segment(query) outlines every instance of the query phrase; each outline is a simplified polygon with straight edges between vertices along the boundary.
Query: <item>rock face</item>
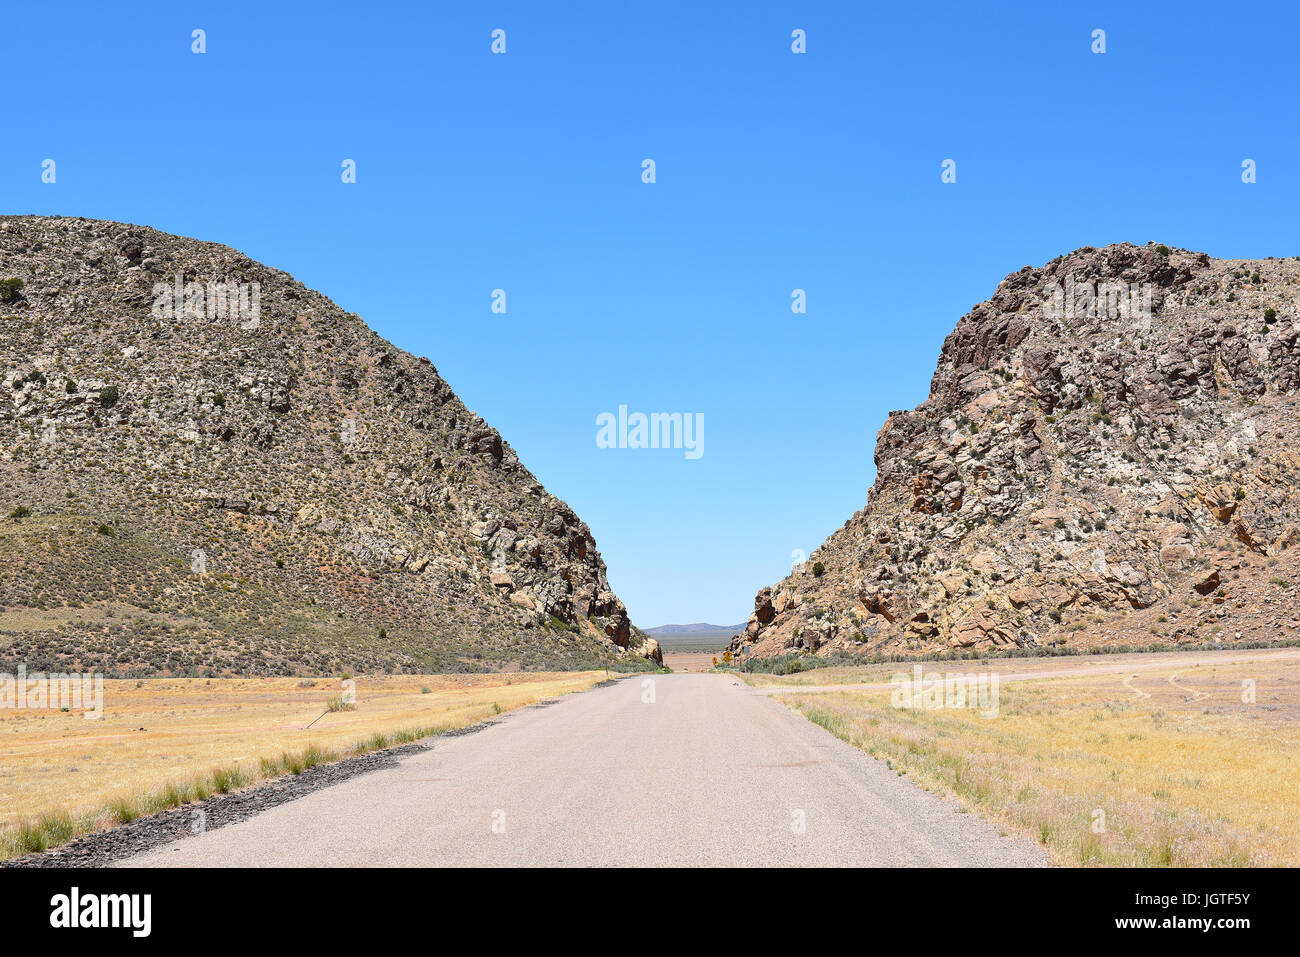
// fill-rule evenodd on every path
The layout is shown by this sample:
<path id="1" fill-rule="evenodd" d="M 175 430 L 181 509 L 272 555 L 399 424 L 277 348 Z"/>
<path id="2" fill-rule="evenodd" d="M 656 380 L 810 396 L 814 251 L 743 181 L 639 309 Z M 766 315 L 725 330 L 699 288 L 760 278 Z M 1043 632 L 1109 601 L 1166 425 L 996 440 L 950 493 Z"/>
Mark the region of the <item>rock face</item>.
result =
<path id="1" fill-rule="evenodd" d="M 1228 576 L 1261 576 L 1300 536 L 1300 435 L 1295 428 L 1300 372 L 1296 299 L 1300 261 L 1234 261 L 1158 246 L 1120 245 L 1084 249 L 1006 277 L 992 297 L 962 318 L 944 344 L 928 399 L 914 410 L 891 413 L 876 439 L 876 479 L 863 508 L 785 580 L 759 592 L 746 630 L 731 641 L 732 653 L 770 655 L 799 651 L 899 654 L 1131 640 L 1117 622 L 1150 618 L 1144 642 L 1235 639 L 1221 621 L 1211 633 L 1209 606 L 1224 602 Z M 1197 618 L 1182 628 L 1163 628 L 1165 607 Z M 1282 635 L 1246 634 L 1245 639 L 1272 640 Z"/>
<path id="2" fill-rule="evenodd" d="M 398 350 L 317 292 L 228 248 L 116 223 L 62 218 L 0 218 L 0 659 L 36 668 L 101 667 L 112 673 L 317 673 L 329 670 L 478 670 L 497 667 L 578 667 L 657 653 L 628 620 L 587 524 L 532 477 L 497 431 L 463 405 L 430 362 Z"/>

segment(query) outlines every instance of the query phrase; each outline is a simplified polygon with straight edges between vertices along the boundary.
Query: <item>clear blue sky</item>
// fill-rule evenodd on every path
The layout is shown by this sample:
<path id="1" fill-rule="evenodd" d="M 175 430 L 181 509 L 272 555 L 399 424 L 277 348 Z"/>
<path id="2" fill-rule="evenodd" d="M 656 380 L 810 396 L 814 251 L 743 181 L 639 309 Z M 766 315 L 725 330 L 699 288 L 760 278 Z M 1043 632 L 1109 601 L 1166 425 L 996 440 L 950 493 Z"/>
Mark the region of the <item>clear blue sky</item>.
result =
<path id="1" fill-rule="evenodd" d="M 1295 4 L 1127 3 L 532 3 L 11 3 L 5 11 L 9 105 L 0 162 L 0 211 L 118 219 L 231 245 L 318 288 L 404 349 L 430 357 L 468 405 L 498 427 L 540 479 L 588 521 L 636 623 L 744 620 L 756 589 L 785 575 L 793 549 L 811 550 L 867 500 L 875 435 L 889 411 L 922 402 L 944 335 L 1009 272 L 1083 245 L 1154 240 L 1232 257 L 1300 254 L 1296 235 L 1300 21 Z M 705 452 L 597 449 L 595 417 L 618 408 L 705 414 Z M 791 314 L 792 289 L 807 290 L 807 315 Z M 340 183 L 342 159 L 357 161 L 358 183 Z M 1258 161 L 1258 183 L 1241 183 L 1242 159 Z M 489 311 L 494 288 L 507 290 L 507 315 Z M 207 54 L 191 54 L 192 29 L 206 29 Z M 40 183 L 42 159 L 56 159 L 57 183 Z M 489 52 L 494 28 L 506 30 L 507 54 Z M 793 29 L 807 31 L 807 54 L 790 52 Z M 957 160 L 957 183 L 940 183 L 940 164 Z M 642 159 L 656 160 L 658 182 L 641 183 Z M 1090 52 L 1094 28 L 1106 30 L 1107 53 Z"/>

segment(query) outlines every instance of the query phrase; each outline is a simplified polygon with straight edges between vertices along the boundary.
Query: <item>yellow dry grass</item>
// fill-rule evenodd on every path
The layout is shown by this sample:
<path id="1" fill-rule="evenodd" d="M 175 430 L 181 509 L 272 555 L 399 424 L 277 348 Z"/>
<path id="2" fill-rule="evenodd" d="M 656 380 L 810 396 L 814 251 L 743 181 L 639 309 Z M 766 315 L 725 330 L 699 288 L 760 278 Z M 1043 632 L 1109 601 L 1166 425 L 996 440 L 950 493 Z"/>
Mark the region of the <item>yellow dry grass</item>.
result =
<path id="1" fill-rule="evenodd" d="M 42 816 L 75 821 L 77 831 L 112 823 L 112 806 L 124 802 L 144 812 L 157 806 L 156 795 L 171 784 L 181 788 L 218 768 L 238 768 L 249 781 L 264 775 L 262 761 L 315 748 L 322 752 L 342 754 L 364 741 L 382 746 L 386 735 L 395 744 L 413 730 L 452 730 L 543 699 L 586 689 L 605 678 L 604 672 L 357 677 L 355 709 L 327 712 L 327 702 L 342 692 L 340 678 L 190 679 L 105 680 L 103 717 L 89 721 L 76 711 L 0 709 L 0 849 L 19 826 Z"/>
<path id="2" fill-rule="evenodd" d="M 1081 675 L 1000 680 L 998 716 L 984 719 L 973 709 L 912 710 L 893 707 L 889 686 L 823 691 L 816 685 L 877 682 L 906 666 L 793 675 L 812 688 L 776 696 L 827 729 L 930 788 L 957 795 L 972 809 L 1037 838 L 1060 864 L 1126 866 L 1300 866 L 1300 664 L 1293 654 L 1196 656 L 1133 657 L 1127 670 L 1101 670 L 1102 661 Z M 929 662 L 924 672 L 973 673 L 983 669 L 976 662 Z M 1058 661 L 1027 663 L 1042 674 L 1063 668 Z M 757 675 L 756 686 L 781 685 L 791 680 Z M 1254 682 L 1255 701 L 1244 700 L 1248 682 Z"/>

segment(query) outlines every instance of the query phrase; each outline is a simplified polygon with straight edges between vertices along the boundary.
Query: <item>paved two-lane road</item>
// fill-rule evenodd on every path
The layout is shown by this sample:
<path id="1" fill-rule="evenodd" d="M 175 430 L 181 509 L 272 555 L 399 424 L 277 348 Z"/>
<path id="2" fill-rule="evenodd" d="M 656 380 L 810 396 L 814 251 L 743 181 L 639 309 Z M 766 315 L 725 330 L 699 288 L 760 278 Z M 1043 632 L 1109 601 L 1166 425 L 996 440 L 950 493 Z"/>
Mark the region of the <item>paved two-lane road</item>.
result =
<path id="1" fill-rule="evenodd" d="M 476 734 L 432 739 L 430 750 L 405 759 L 396 767 L 360 776 L 264 812 L 255 818 L 168 845 L 127 861 L 126 865 L 313 866 L 671 865 L 700 866 L 867 865 L 967 866 L 1047 864 L 1045 852 L 1027 839 L 1000 837 L 997 827 L 893 773 L 887 767 L 728 675 L 662 675 L 627 680 L 510 714 Z M 653 702 L 647 701 L 647 681 L 653 681 Z"/>

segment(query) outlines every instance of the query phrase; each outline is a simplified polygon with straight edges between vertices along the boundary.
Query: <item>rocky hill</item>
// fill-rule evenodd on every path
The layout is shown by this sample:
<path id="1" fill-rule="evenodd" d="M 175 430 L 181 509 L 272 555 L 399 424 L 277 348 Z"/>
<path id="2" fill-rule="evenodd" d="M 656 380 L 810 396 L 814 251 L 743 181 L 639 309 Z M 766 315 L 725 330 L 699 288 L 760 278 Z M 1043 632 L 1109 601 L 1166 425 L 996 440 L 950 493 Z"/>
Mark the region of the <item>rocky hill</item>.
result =
<path id="1" fill-rule="evenodd" d="M 927 400 L 914 410 L 891 413 L 876 439 L 876 478 L 865 505 L 784 581 L 757 593 L 753 615 L 730 649 L 741 656 L 795 652 L 898 655 L 1050 645 L 1224 643 L 1297 638 L 1296 545 L 1300 538 L 1300 435 L 1296 428 L 1300 382 L 1297 307 L 1300 260 L 1227 261 L 1161 245 L 1083 248 L 1038 268 L 1027 266 L 1005 278 L 992 296 L 961 319 L 944 344 Z"/>
<path id="2" fill-rule="evenodd" d="M 631 667 L 659 657 L 656 645 L 631 625 L 586 524 L 530 474 L 498 432 L 462 404 L 429 360 L 398 350 L 318 292 L 229 248 L 117 223 L 65 218 L 0 218 L 0 662 L 34 669 L 104 669 L 113 674 L 261 674 L 601 666 L 607 659 Z"/>

